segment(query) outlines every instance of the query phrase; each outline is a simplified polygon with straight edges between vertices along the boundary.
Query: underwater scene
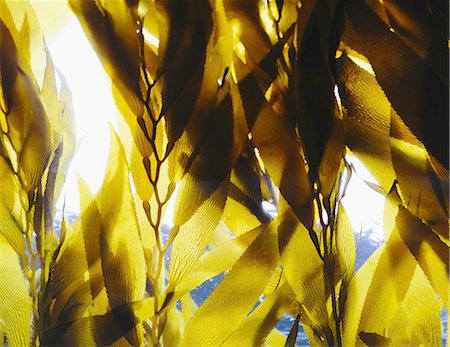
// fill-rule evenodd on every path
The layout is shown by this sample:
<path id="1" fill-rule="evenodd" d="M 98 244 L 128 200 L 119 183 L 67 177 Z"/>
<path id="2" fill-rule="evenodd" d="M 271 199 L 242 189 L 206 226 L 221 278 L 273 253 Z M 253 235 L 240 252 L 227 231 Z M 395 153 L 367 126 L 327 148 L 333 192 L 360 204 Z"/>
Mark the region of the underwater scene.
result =
<path id="1" fill-rule="evenodd" d="M 341 0 L 0 0 L 0 342 L 5 346 L 151 346 L 155 347 L 264 346 L 448 346 L 449 264 L 449 4 L 443 1 Z"/>

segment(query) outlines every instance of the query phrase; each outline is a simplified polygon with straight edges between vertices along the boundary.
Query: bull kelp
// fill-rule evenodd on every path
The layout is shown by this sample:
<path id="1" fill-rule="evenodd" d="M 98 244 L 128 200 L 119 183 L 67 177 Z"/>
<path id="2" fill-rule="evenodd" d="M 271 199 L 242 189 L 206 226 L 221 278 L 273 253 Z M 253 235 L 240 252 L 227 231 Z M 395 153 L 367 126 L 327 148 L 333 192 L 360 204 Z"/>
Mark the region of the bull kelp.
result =
<path id="1" fill-rule="evenodd" d="M 55 228 L 55 209 L 76 144 L 71 94 L 63 75 L 55 69 L 42 32 L 51 33 L 59 26 L 33 9 L 38 3 L 0 1 L 0 269 L 0 335 L 6 345 L 255 346 L 295 346 L 300 323 L 312 345 L 341 346 L 440 345 L 443 332 L 439 315 L 449 305 L 448 153 L 448 4 L 441 1 L 347 0 L 69 0 L 67 5 L 77 18 L 110 79 L 114 100 L 121 119 L 118 131 L 113 128 L 104 181 L 98 192 L 92 192 L 82 178 L 78 179 L 81 212 L 73 224 L 63 218 L 60 231 Z M 360 267 L 355 267 L 357 245 L 343 198 L 355 170 L 348 157 L 358 158 L 378 183 L 366 183 L 385 198 L 383 226 L 386 242 Z M 218 278 L 222 279 L 201 305 L 191 295 L 203 283 Z M 291 331 L 284 335 L 276 326 L 285 314 L 293 317 Z M 164 231 L 163 221 L 171 211 L 174 204 L 171 231 Z M 44 4 L 55 13 L 68 11 L 58 3 Z M 273 205 L 277 213 L 267 213 L 266 204 Z"/>

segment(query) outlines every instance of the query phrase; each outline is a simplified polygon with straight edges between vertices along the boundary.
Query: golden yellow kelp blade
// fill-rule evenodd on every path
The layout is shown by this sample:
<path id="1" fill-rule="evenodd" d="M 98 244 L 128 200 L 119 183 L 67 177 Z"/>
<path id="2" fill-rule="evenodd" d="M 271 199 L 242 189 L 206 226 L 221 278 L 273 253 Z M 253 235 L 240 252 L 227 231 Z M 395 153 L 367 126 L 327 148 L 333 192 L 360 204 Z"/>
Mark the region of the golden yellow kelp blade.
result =
<path id="1" fill-rule="evenodd" d="M 82 214 L 74 226 L 68 225 L 59 245 L 49 266 L 55 274 L 49 280 L 46 306 L 52 325 L 44 342 L 73 344 L 178 346 L 213 345 L 295 345 L 300 322 L 312 345 L 410 344 L 416 341 L 436 346 L 442 332 L 438 329 L 440 301 L 448 306 L 448 177 L 446 99 L 448 84 L 443 63 L 448 52 L 446 36 L 437 31 L 449 20 L 436 5 L 324 0 L 267 0 L 249 1 L 231 0 L 187 1 L 170 0 L 70 0 L 70 5 L 82 26 L 112 82 L 115 103 L 122 117 L 120 135 L 113 133 L 104 185 L 95 198 L 81 182 Z M 384 220 L 385 244 L 355 273 L 356 246 L 351 217 L 344 208 L 343 194 L 354 169 L 344 156 L 351 151 L 377 180 L 377 191 L 387 197 Z M 45 152 L 52 164 L 57 162 L 63 131 L 56 125 L 58 117 L 52 112 L 39 130 L 31 120 L 16 131 L 15 138 L 2 141 L 6 169 L 19 172 L 29 191 L 37 188 L 37 202 L 44 198 L 53 178 L 40 185 L 40 176 L 46 177 Z M 6 111 L 12 99 L 25 97 L 9 86 L 33 84 L 9 68 L 20 61 L 11 43 L 36 25 L 32 17 L 20 31 L 13 30 L 12 19 L 5 17 L 5 49 L 12 52 L 3 60 L 1 105 Z M 53 68 L 48 58 L 42 93 L 27 101 L 39 120 L 39 103 L 31 102 L 42 97 L 44 114 L 57 110 Z M 15 234 L 14 218 L 25 219 L 10 198 L 4 204 L 7 241 L 18 251 L 23 246 Z M 194 292 L 223 273 L 225 277 L 200 306 Z M 274 328 L 285 312 L 296 318 L 288 338 Z M 23 130 L 30 130 L 36 151 L 15 152 L 16 145 L 27 147 Z M 6 115 L 0 114 L 1 129 L 10 127 Z M 35 195 L 15 194 L 24 203 Z M 272 204 L 278 216 L 266 211 L 267 202 Z M 415 301 L 428 305 L 423 309 L 412 306 Z M 71 264 L 76 253 L 82 257 L 78 264 Z M 54 179 L 58 195 L 60 176 Z M 427 297 L 419 300 L 419 291 Z"/>
<path id="2" fill-rule="evenodd" d="M 181 346 L 204 345 L 215 345 L 222 344 L 231 333 L 247 315 L 262 293 L 271 273 L 278 262 L 278 250 L 276 246 L 276 232 L 273 223 L 267 226 L 250 246 L 217 287 L 198 310 L 186 328 Z M 203 329 L 206 325 L 209 329 Z"/>
<path id="3" fill-rule="evenodd" d="M 289 308 L 295 299 L 295 295 L 289 285 L 285 283 L 280 283 L 278 288 L 269 296 L 251 313 L 245 318 L 239 326 L 227 339 L 223 345 L 231 347 L 239 345 L 249 345 L 253 344 L 258 345 L 263 345 L 267 336 L 272 330 L 281 317 Z"/>
<path id="4" fill-rule="evenodd" d="M 32 309 L 30 297 L 23 272 L 20 265 L 17 254 L 1 234 L 0 237 L 0 270 L 2 274 L 8 274 L 8 276 L 3 276 L 0 280 L 0 337 L 2 340 L 5 336 L 11 346 L 27 346 L 30 340 L 31 334 L 30 322 Z"/>
<path id="5" fill-rule="evenodd" d="M 305 324 L 310 325 L 311 328 L 320 330 L 315 331 L 316 337 L 314 338 L 316 342 L 321 338 L 325 338 L 326 329 L 329 329 L 328 324 L 328 316 L 326 304 L 326 297 L 324 283 L 324 265 L 311 239 L 307 228 L 296 219 L 292 210 L 282 198 L 279 202 L 279 210 L 281 221 L 278 229 L 281 255 L 281 265 L 284 269 L 283 274 L 296 296 L 296 299 L 305 309 L 307 316 L 303 317 Z"/>
<path id="6" fill-rule="evenodd" d="M 399 211 L 396 218 L 396 222 L 400 231 L 400 235 L 413 256 L 414 256 L 436 292 L 441 298 L 445 306 L 448 308 L 449 302 L 449 257 L 448 257 L 450 249 L 446 244 L 442 242 L 438 236 L 419 219 L 406 209 L 400 206 Z"/>
<path id="7" fill-rule="evenodd" d="M 133 310 L 125 308 L 128 304 L 143 299 L 146 273 L 143 249 L 139 235 L 136 217 L 128 177 L 128 169 L 120 140 L 116 134 L 111 129 L 111 146 L 105 178 L 105 182 L 100 192 L 98 201 L 101 220 L 100 225 L 99 245 L 103 276 L 109 303 L 119 326 L 124 331 L 128 330 L 129 321 L 135 320 Z M 142 344 L 143 334 L 142 327 L 138 325 L 125 335 L 130 344 L 137 345 Z"/>

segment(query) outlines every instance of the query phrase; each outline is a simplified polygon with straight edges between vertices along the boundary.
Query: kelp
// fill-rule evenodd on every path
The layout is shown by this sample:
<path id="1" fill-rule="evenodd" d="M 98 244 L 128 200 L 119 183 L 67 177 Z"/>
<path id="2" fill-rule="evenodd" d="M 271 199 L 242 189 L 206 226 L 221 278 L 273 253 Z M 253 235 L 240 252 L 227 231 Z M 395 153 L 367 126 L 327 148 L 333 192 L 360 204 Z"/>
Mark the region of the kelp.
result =
<path id="1" fill-rule="evenodd" d="M 58 236 L 53 227 L 55 205 L 74 146 L 70 93 L 61 75 L 56 72 L 41 37 L 37 41 L 46 62 L 41 86 L 36 80 L 30 56 L 35 53 L 38 20 L 29 5 L 0 4 L 1 131 L 0 164 L 0 246 L 2 271 L 10 275 L 0 280 L 0 333 L 12 345 L 151 345 L 155 346 L 232 345 L 295 346 L 300 323 L 312 345 L 439 345 L 442 333 L 439 318 L 443 305 L 448 309 L 448 89 L 446 28 L 449 20 L 445 6 L 421 0 L 410 4 L 397 1 L 233 0 L 68 0 L 71 9 L 79 21 L 111 81 L 114 100 L 123 121 L 117 132 L 113 129 L 104 183 L 98 192 L 91 192 L 80 178 L 80 217 L 72 224 L 64 220 Z M 383 226 L 386 242 L 355 271 L 356 247 L 352 226 L 342 201 L 352 175 L 357 174 L 347 159 L 348 154 L 358 158 L 379 183 L 370 186 L 386 197 Z M 204 283 L 220 276 L 221 281 L 201 304 L 191 294 Z M 285 314 L 294 319 L 288 336 L 283 335 L 276 326 Z M 167 236 L 162 224 L 169 216 L 172 226 Z M 266 212 L 269 203 L 277 213 Z"/>
<path id="2" fill-rule="evenodd" d="M 1 131 L 0 135 L 1 195 L 0 203 L 1 217 L 1 227 L 2 291 L 1 335 L 12 345 L 25 345 L 39 341 L 46 317 L 45 312 L 45 295 L 50 281 L 54 255 L 61 245 L 54 230 L 55 204 L 61 192 L 70 160 L 74 150 L 75 140 L 71 95 L 63 76 L 56 72 L 40 31 L 39 22 L 30 4 L 3 1 L 0 5 L 1 59 L 1 110 L 0 115 Z M 37 66 L 33 58 L 40 53 L 44 66 Z M 56 78 L 61 84 L 57 87 Z M 42 76 L 40 82 L 36 76 Z"/>

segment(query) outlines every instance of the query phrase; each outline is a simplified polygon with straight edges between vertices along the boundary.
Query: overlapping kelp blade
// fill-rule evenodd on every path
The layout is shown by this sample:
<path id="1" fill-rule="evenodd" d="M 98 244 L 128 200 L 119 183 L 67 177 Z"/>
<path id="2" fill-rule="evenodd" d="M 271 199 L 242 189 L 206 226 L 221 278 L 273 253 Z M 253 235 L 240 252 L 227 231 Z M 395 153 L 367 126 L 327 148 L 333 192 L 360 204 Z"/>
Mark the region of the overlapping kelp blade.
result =
<path id="1" fill-rule="evenodd" d="M 304 225 L 299 223 L 292 211 L 285 201 L 280 200 L 280 212 L 281 221 L 278 229 L 281 258 L 281 265 L 284 269 L 283 273 L 286 279 L 296 296 L 296 300 L 304 307 L 309 316 L 305 324 L 311 324 L 313 329 L 327 329 L 328 323 L 328 315 L 326 305 L 326 297 L 324 283 L 324 268 L 323 263 L 311 239 L 308 231 Z M 316 333 L 323 335 L 325 330 L 321 330 Z"/>
<path id="2" fill-rule="evenodd" d="M 338 63 L 340 72 L 338 81 L 344 107 L 345 105 L 344 125 L 346 133 L 346 144 L 368 169 L 387 194 L 396 178 L 391 158 L 390 141 L 391 107 L 383 91 L 377 82 L 375 77 L 357 65 L 344 53 Z"/>
<path id="3" fill-rule="evenodd" d="M 247 315 L 260 296 L 270 276 L 278 261 L 278 251 L 276 245 L 276 231 L 273 224 L 269 224 L 260 234 L 198 310 L 187 326 L 181 345 L 185 346 L 198 345 L 213 345 L 223 343 L 225 340 Z M 203 328 L 208 325 L 208 329 Z"/>
<path id="4" fill-rule="evenodd" d="M 30 324 L 32 307 L 30 297 L 24 275 L 20 265 L 18 257 L 15 251 L 4 238 L 0 234 L 0 270 L 2 274 L 8 274 L 0 279 L 0 337 L 3 341 L 5 337 L 8 344 L 13 347 L 24 346 L 28 345 L 31 335 L 31 329 Z"/>
<path id="5" fill-rule="evenodd" d="M 126 97 L 126 101 L 135 114 L 142 114 L 143 108 L 140 102 L 140 93 L 138 84 L 139 76 L 138 50 L 137 15 L 128 5 L 125 1 L 117 1 L 119 2 L 108 1 L 104 2 L 103 6 L 96 2 L 72 0 L 68 2 L 80 21 L 91 43 L 95 48 L 113 82 Z"/>
<path id="6" fill-rule="evenodd" d="M 18 208 L 20 196 L 18 191 L 19 183 L 17 179 L 11 171 L 9 167 L 3 158 L 0 158 L 0 184 L 2 188 L 0 192 L 0 233 L 5 241 L 7 241 L 17 254 L 24 254 L 26 247 L 25 240 L 22 234 L 23 221 L 24 215 L 20 208 Z"/>
<path id="7" fill-rule="evenodd" d="M 176 288 L 180 290 L 190 290 L 196 287 L 208 279 L 212 278 L 229 269 L 236 263 L 265 227 L 266 226 L 260 226 L 228 241 L 225 243 L 202 255 L 196 264 Z"/>
<path id="8" fill-rule="evenodd" d="M 442 257 L 448 246 L 448 175 L 445 155 L 446 125 L 443 96 L 448 89 L 445 75 L 446 38 L 436 33 L 446 20 L 435 3 L 413 5 L 392 1 L 379 2 L 293 1 L 238 1 L 234 0 L 188 1 L 70 1 L 112 80 L 116 104 L 131 132 L 121 135 L 127 158 L 116 161 L 117 174 L 109 166 L 106 187 L 91 212 L 100 219 L 99 253 L 88 259 L 91 291 L 107 297 L 107 308 L 94 319 L 97 343 L 143 342 L 163 345 L 228 344 L 285 344 L 287 338 L 272 328 L 285 310 L 297 318 L 289 342 L 293 345 L 300 320 L 312 344 L 338 343 L 341 331 L 344 346 L 365 343 L 400 344 L 418 339 L 425 344 L 435 345 L 437 294 L 447 301 L 443 292 L 448 264 Z M 349 217 L 340 204 L 344 176 L 351 173 L 343 155 L 352 151 L 380 183 L 379 193 L 390 196 L 386 205 L 385 230 L 388 242 L 354 275 L 356 251 Z M 428 294 L 430 306 L 424 314 L 433 324 L 416 335 L 411 327 L 401 331 L 395 326 L 410 325 L 417 329 L 426 321 L 412 318 L 420 310 L 406 305 L 414 301 L 413 288 Z M 193 302 L 190 291 L 225 271 L 225 278 L 198 309 Z M 160 223 L 166 208 L 165 194 L 176 193 L 172 228 L 167 242 Z M 272 202 L 279 211 L 275 221 L 262 209 L 262 201 Z M 145 272 L 136 274 L 135 266 L 147 272 L 147 292 L 152 298 L 144 299 Z M 128 167 L 137 193 L 135 197 L 129 192 Z M 111 183 L 123 195 L 117 208 Z M 427 107 L 434 112 L 432 127 L 427 127 Z M 106 337 L 107 324 L 121 331 Z M 171 253 L 168 274 L 164 268 L 169 249 Z M 130 284 L 143 275 L 135 292 Z M 257 308 L 252 308 L 262 293 L 265 298 Z M 386 56 L 393 55 L 394 64 L 388 64 Z M 117 269 L 122 275 L 114 277 L 111 269 Z M 122 227 L 133 231 L 126 237 Z M 116 262 L 119 253 L 124 263 Z M 182 300 L 181 310 L 175 303 Z M 422 184 L 414 184 L 419 176 Z"/>
<path id="9" fill-rule="evenodd" d="M 290 287 L 285 283 L 279 286 L 270 296 L 266 297 L 260 305 L 244 319 L 237 329 L 227 339 L 223 345 L 225 346 L 250 345 L 263 345 L 267 336 L 290 306 L 294 300 L 295 296 Z"/>
<path id="10" fill-rule="evenodd" d="M 299 219 L 309 228 L 312 224 L 312 202 L 311 189 L 299 144 L 295 137 L 295 131 L 289 128 L 281 122 L 268 104 L 265 104 L 263 109 L 256 121 L 252 129 L 253 141 L 261 154 L 262 159 L 269 175 L 274 182 L 279 188 L 281 193 Z"/>
<path id="11" fill-rule="evenodd" d="M 382 20 L 376 13 L 376 8 L 382 6 L 375 3 L 369 4 L 357 1 L 350 1 L 348 8 L 348 17 L 353 30 L 352 35 L 348 37 L 348 42 L 358 51 L 368 58 L 376 74 L 378 80 L 393 106 L 412 130 L 431 152 L 448 170 L 448 148 L 447 144 L 448 134 L 448 79 L 445 83 L 448 69 L 445 57 L 448 56 L 448 48 L 443 33 L 438 26 L 433 24 L 434 17 L 439 16 L 439 9 L 435 15 L 430 13 L 424 1 L 414 5 L 406 4 L 401 5 L 397 2 L 388 2 L 384 6 L 388 14 L 389 25 Z M 386 64 L 386 52 L 389 52 L 390 64 Z M 415 43 L 411 49 L 410 41 Z M 403 38 L 408 35 L 407 41 Z M 406 29 L 407 24 L 411 26 Z"/>
<path id="12" fill-rule="evenodd" d="M 395 228 L 386 244 L 378 262 L 377 267 L 370 282 L 370 286 L 368 290 L 363 309 L 359 326 L 359 331 L 375 333 L 384 336 L 384 330 L 393 318 L 401 303 L 407 291 L 416 266 L 416 262 L 401 239 L 398 230 Z"/>
<path id="13" fill-rule="evenodd" d="M 99 207 L 101 220 L 100 225 L 100 254 L 106 290 L 111 307 L 118 324 L 126 334 L 127 339 L 131 345 L 142 344 L 143 334 L 142 327 L 138 326 L 127 332 L 136 320 L 133 310 L 125 305 L 142 299 L 145 288 L 145 268 L 141 265 L 145 263 L 142 245 L 140 240 L 131 192 L 128 177 L 128 172 L 122 147 L 118 137 L 112 130 L 111 137 L 111 148 L 105 176 L 105 182 L 99 195 Z"/>
<path id="14" fill-rule="evenodd" d="M 338 208 L 335 235 L 335 241 L 332 245 L 336 248 L 334 252 L 337 256 L 337 260 L 338 270 L 344 281 L 351 279 L 353 275 L 356 257 L 356 251 L 355 238 L 349 216 L 348 215 L 343 205 L 339 203 Z"/>
<path id="15" fill-rule="evenodd" d="M 441 298 L 447 308 L 449 304 L 448 298 L 449 280 L 448 276 L 449 270 L 449 247 L 419 219 L 406 209 L 400 206 L 396 220 L 400 233 L 400 235 L 413 256 L 414 256 L 436 292 Z"/>
<path id="16" fill-rule="evenodd" d="M 441 305 L 438 298 L 429 282 L 420 267 L 416 267 L 410 286 L 400 308 L 388 329 L 390 335 L 394 343 L 400 344 L 405 343 L 406 337 L 409 339 L 409 344 L 421 342 L 421 344 L 429 346 L 442 346 L 442 341 L 441 337 L 442 329 L 440 318 Z"/>
<path id="17" fill-rule="evenodd" d="M 162 99 L 163 103 L 162 114 L 167 114 L 167 129 L 170 140 L 174 142 L 180 138 L 194 110 L 202 85 L 203 78 L 210 78 L 204 75 L 207 45 L 211 35 L 212 27 L 211 9 L 208 3 L 197 7 L 194 1 L 182 1 L 171 0 L 157 3 L 157 7 L 159 11 L 160 35 L 160 49 L 161 53 L 160 58 L 161 64 L 160 71 L 163 75 Z"/>
<path id="18" fill-rule="evenodd" d="M 310 14 L 307 7 L 298 10 L 298 21 L 306 23 L 305 32 L 297 31 L 297 54 L 291 88 L 295 98 L 292 103 L 295 107 L 293 111 L 296 115 L 302 142 L 309 165 L 312 179 L 316 180 L 318 173 L 318 168 L 322 159 L 327 143 L 332 133 L 335 112 L 337 111 L 334 93 L 334 78 L 332 70 L 335 52 L 339 43 L 341 27 L 338 22 L 343 20 L 336 10 L 336 1 L 315 1 L 313 10 Z"/>

